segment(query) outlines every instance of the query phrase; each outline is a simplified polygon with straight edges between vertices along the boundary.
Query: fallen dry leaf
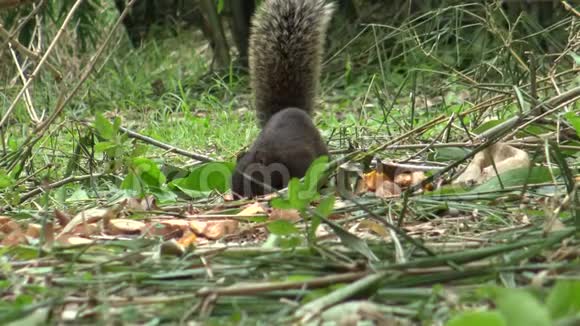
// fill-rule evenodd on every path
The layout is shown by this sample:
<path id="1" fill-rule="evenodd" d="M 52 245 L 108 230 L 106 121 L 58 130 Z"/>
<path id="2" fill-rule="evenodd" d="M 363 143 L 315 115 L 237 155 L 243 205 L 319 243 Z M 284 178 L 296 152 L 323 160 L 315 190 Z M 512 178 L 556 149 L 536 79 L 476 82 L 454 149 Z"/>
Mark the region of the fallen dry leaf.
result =
<path id="1" fill-rule="evenodd" d="M 409 186 L 413 183 L 413 178 L 411 173 L 403 173 L 396 175 L 394 181 L 396 184 L 402 186 L 402 187 Z"/>
<path id="2" fill-rule="evenodd" d="M 54 210 L 54 215 L 59 224 L 64 227 L 65 226 L 69 223 L 71 219 L 69 215 L 62 211 L 57 209 Z"/>
<path id="3" fill-rule="evenodd" d="M 338 197 L 335 201 L 333 208 L 335 210 L 339 209 L 344 208 L 348 205 L 351 204 L 346 202 L 346 201 L 339 198 Z"/>
<path id="4" fill-rule="evenodd" d="M 184 233 L 184 235 L 178 240 L 177 241 L 178 243 L 185 247 L 188 247 L 194 244 L 197 240 L 197 237 L 194 232 L 188 231 Z"/>
<path id="5" fill-rule="evenodd" d="M 382 224 L 380 224 L 374 221 L 370 220 L 362 220 L 358 225 L 358 230 L 366 230 L 371 231 L 380 236 L 384 238 L 388 238 L 390 236 L 388 228 Z"/>
<path id="6" fill-rule="evenodd" d="M 19 228 L 17 229 L 16 229 L 10 233 L 4 238 L 0 244 L 6 246 L 15 246 L 20 244 L 27 243 L 27 240 L 24 232 Z"/>
<path id="7" fill-rule="evenodd" d="M 209 239 L 213 239 L 214 240 L 219 239 L 226 235 L 235 233 L 238 230 L 239 222 L 235 220 L 223 220 L 221 221 L 212 221 L 204 231 L 204 235 Z"/>
<path id="8" fill-rule="evenodd" d="M 377 170 L 364 174 L 362 183 L 359 183 L 357 187 L 357 193 L 359 194 L 370 191 L 375 192 L 375 195 L 381 198 L 387 198 L 400 195 L 403 188 L 406 188 L 413 185 L 421 183 L 426 177 L 424 171 L 417 171 L 401 170 L 395 163 L 381 163 L 377 168 Z"/>
<path id="9" fill-rule="evenodd" d="M 90 239 L 82 237 L 67 234 L 60 237 L 59 237 L 57 241 L 62 245 L 69 246 L 82 245 L 86 245 L 94 243 L 94 241 Z"/>
<path id="10" fill-rule="evenodd" d="M 301 218 L 299 211 L 295 209 L 286 209 L 272 208 L 268 218 L 271 220 L 285 220 L 294 222 L 300 220 Z"/>
<path id="11" fill-rule="evenodd" d="M 191 229 L 198 235 L 203 236 L 209 239 L 215 240 L 220 238 L 226 235 L 235 233 L 238 230 L 239 222 L 235 220 L 224 219 L 222 220 L 216 220 L 206 221 L 196 220 L 190 222 Z"/>
<path id="12" fill-rule="evenodd" d="M 254 202 L 246 207 L 237 214 L 237 215 L 241 216 L 245 216 L 262 215 L 266 214 L 266 210 L 263 205 L 259 202 Z"/>
<path id="13" fill-rule="evenodd" d="M 318 226 L 314 233 L 315 233 L 315 237 L 320 240 L 324 240 L 330 238 L 336 238 L 336 235 L 329 226 L 323 223 L 322 223 L 318 225 Z"/>
<path id="14" fill-rule="evenodd" d="M 149 211 L 154 210 L 158 210 L 159 208 L 156 203 L 156 200 L 154 196 L 150 195 L 151 196 L 147 196 L 144 198 L 130 198 L 125 201 L 125 207 L 130 210 Z"/>
<path id="15" fill-rule="evenodd" d="M 106 228 L 109 233 L 113 235 L 132 234 L 138 234 L 146 227 L 145 223 L 139 221 L 128 219 L 111 219 L 107 225 L 106 223 Z"/>
<path id="16" fill-rule="evenodd" d="M 78 321 L 79 316 L 79 312 L 81 311 L 80 305 L 78 304 L 67 304 L 64 308 L 60 316 L 60 318 L 64 321 Z"/>
<path id="17" fill-rule="evenodd" d="M 400 195 L 401 193 L 401 189 L 398 185 L 391 181 L 387 180 L 383 180 L 383 181 L 377 188 L 375 192 L 375 195 L 380 198 L 387 198 Z"/>
<path id="18" fill-rule="evenodd" d="M 202 235 L 205 228 L 206 228 L 209 221 L 197 220 L 189 221 L 191 229 L 197 234 Z"/>
<path id="19" fill-rule="evenodd" d="M 354 193 L 358 195 L 360 195 L 369 192 L 369 190 L 367 186 L 367 184 L 364 178 L 359 178 L 355 186 Z"/>
<path id="20" fill-rule="evenodd" d="M 463 173 L 452 182 L 455 184 L 479 184 L 496 176 L 495 170 L 492 164 L 493 161 L 499 174 L 512 169 L 529 167 L 530 161 L 527 153 L 524 151 L 503 143 L 495 143 L 475 155 L 472 161 Z"/>
<path id="21" fill-rule="evenodd" d="M 426 179 L 425 173 L 421 171 L 413 171 L 411 172 L 407 172 L 401 173 L 396 175 L 395 178 L 394 182 L 398 185 L 404 188 L 405 187 L 409 187 L 420 183 L 424 180 Z"/>
<path id="22" fill-rule="evenodd" d="M 43 232 L 44 238 L 44 240 L 47 245 L 51 245 L 54 243 L 55 239 L 55 229 L 54 222 L 52 221 L 47 221 L 47 223 L 45 223 L 44 227 L 41 232 Z"/>
<path id="23" fill-rule="evenodd" d="M 20 225 L 16 222 L 10 217 L 6 216 L 0 216 L 0 232 L 1 232 L 5 234 L 9 234 L 15 231 L 20 229 Z"/>
<path id="24" fill-rule="evenodd" d="M 379 172 L 375 170 L 365 174 L 363 174 L 363 179 L 365 186 L 365 188 L 369 191 L 376 191 L 385 181 L 389 181 L 391 180 L 386 174 Z"/>
<path id="25" fill-rule="evenodd" d="M 180 230 L 184 232 L 189 231 L 190 229 L 190 225 L 189 221 L 182 219 L 173 219 L 169 220 L 165 220 L 158 222 L 165 226 L 173 230 Z"/>
<path id="26" fill-rule="evenodd" d="M 181 235 L 181 230 L 178 228 L 171 228 L 170 226 L 162 224 L 160 221 L 151 221 L 142 231 L 145 236 L 151 237 L 155 237 L 159 236 L 167 239 L 173 236 L 177 236 Z"/>
<path id="27" fill-rule="evenodd" d="M 544 220 L 543 231 L 546 234 L 554 232 L 563 230 L 566 228 L 565 226 L 557 216 L 554 216 L 550 218 L 547 218 Z"/>
<path id="28" fill-rule="evenodd" d="M 261 198 L 266 201 L 270 201 L 271 200 L 279 197 L 278 193 L 274 192 L 272 193 L 270 193 L 262 196 Z"/>
<path id="29" fill-rule="evenodd" d="M 101 230 L 100 226 L 96 223 L 83 223 L 81 224 L 76 226 L 70 233 L 78 236 L 87 236 L 99 234 Z"/>
<path id="30" fill-rule="evenodd" d="M 41 230 L 42 226 L 39 224 L 34 223 L 30 223 L 27 225 L 26 236 L 31 237 L 36 239 L 40 238 Z"/>
<path id="31" fill-rule="evenodd" d="M 166 220 L 155 220 L 151 221 L 144 230 L 144 234 L 151 236 L 174 237 L 180 237 L 186 232 L 190 231 L 190 222 L 184 219 L 170 219 Z"/>
<path id="32" fill-rule="evenodd" d="M 118 209 L 110 208 L 93 208 L 80 212 L 67 224 L 64 227 L 57 237 L 58 239 L 63 235 L 72 231 L 77 226 L 82 223 L 92 223 L 100 221 L 102 219 L 106 221 L 114 218 L 119 213 Z"/>

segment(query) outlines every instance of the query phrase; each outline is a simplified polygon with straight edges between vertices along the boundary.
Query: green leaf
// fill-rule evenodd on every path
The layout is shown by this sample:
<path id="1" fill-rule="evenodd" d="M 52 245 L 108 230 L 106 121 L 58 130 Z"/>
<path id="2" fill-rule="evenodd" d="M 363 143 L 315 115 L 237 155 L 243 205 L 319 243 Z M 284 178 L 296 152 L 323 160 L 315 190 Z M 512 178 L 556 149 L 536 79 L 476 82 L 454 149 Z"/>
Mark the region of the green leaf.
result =
<path id="1" fill-rule="evenodd" d="M 114 138 L 115 134 L 114 128 L 110 121 L 104 117 L 101 113 L 97 113 L 94 124 L 95 129 L 96 129 L 98 134 L 103 138 L 107 140 L 110 140 Z"/>
<path id="2" fill-rule="evenodd" d="M 425 196 L 440 196 L 451 195 L 464 194 L 468 193 L 471 189 L 462 185 L 461 185 L 449 184 L 451 185 L 446 185 L 442 186 L 438 189 L 431 191 L 425 193 Z"/>
<path id="3" fill-rule="evenodd" d="M 271 203 L 272 207 L 282 209 L 296 209 L 300 211 L 304 211 L 313 198 L 304 195 L 309 194 L 308 190 L 303 192 L 304 187 L 297 178 L 294 178 L 289 181 L 288 188 L 287 198 L 277 198 L 273 199 Z"/>
<path id="4" fill-rule="evenodd" d="M 304 188 L 301 194 L 304 198 L 312 200 L 312 198 L 316 197 L 318 193 L 318 186 L 321 180 L 324 176 L 328 165 L 328 156 L 321 156 L 312 162 L 305 175 L 304 180 Z"/>
<path id="5" fill-rule="evenodd" d="M 16 151 L 20 148 L 19 143 L 18 143 L 16 138 L 11 136 L 8 139 L 7 144 L 8 142 L 8 147 L 10 150 L 15 152 Z"/>
<path id="6" fill-rule="evenodd" d="M 329 216 L 332 213 L 334 205 L 335 200 L 335 196 L 329 196 L 321 200 L 320 204 L 316 207 L 316 212 L 325 218 Z"/>
<path id="7" fill-rule="evenodd" d="M 278 243 L 277 244 L 279 248 L 286 249 L 290 249 L 295 248 L 301 244 L 302 243 L 302 239 L 298 236 L 288 236 L 286 237 L 282 237 L 278 239 Z"/>
<path id="8" fill-rule="evenodd" d="M 71 195 L 71 196 L 66 199 L 66 202 L 72 202 L 81 201 L 89 199 L 89 197 L 87 193 L 84 189 L 76 189 Z"/>
<path id="9" fill-rule="evenodd" d="M 114 143 L 106 141 L 102 142 L 97 142 L 94 146 L 95 152 L 97 153 L 101 153 L 108 152 L 108 151 L 117 147 L 118 146 Z"/>
<path id="10" fill-rule="evenodd" d="M 302 210 L 306 209 L 311 202 L 319 199 L 320 195 L 316 189 L 312 187 L 312 184 L 304 184 L 300 183 L 298 179 L 294 179 L 295 181 L 290 183 L 289 186 L 290 201 L 292 202 L 296 209 Z M 292 187 L 292 191 L 290 191 L 290 187 Z"/>
<path id="11" fill-rule="evenodd" d="M 499 312 L 495 311 L 470 311 L 468 312 L 464 312 L 457 315 L 447 322 L 445 326 L 508 326 L 505 320 Z"/>
<path id="12" fill-rule="evenodd" d="M 136 144 L 133 149 L 129 156 L 133 157 L 144 156 L 147 152 L 148 151 L 148 147 L 146 145 L 142 144 Z"/>
<path id="13" fill-rule="evenodd" d="M 129 172 L 124 179 L 121 185 L 121 189 L 137 192 L 137 196 L 144 196 L 149 192 L 161 197 L 162 198 L 166 198 L 167 194 L 163 193 L 161 190 L 165 183 L 165 178 L 157 164 L 153 161 L 146 158 L 134 158 L 130 164 Z"/>
<path id="14" fill-rule="evenodd" d="M 15 308 L 5 317 L 0 317 L 0 321 L 6 322 L 7 323 L 4 325 L 13 326 L 45 325 L 48 323 L 48 317 L 50 312 L 49 308 L 43 308 L 33 309 L 36 308 L 33 304 L 30 304 L 29 307 L 25 306 L 20 309 Z"/>
<path id="15" fill-rule="evenodd" d="M 322 218 L 328 217 L 332 212 L 334 207 L 335 197 L 331 195 L 322 199 L 318 206 L 316 207 L 315 211 L 317 214 L 312 214 L 308 232 L 308 239 L 315 242 L 316 237 L 315 233 L 322 221 Z"/>
<path id="16" fill-rule="evenodd" d="M 371 250 L 366 242 L 341 227 L 337 224 L 327 219 L 322 219 L 326 224 L 333 229 L 334 233 L 338 236 L 343 244 L 348 247 L 360 253 L 372 261 L 378 261 L 378 259 Z"/>
<path id="17" fill-rule="evenodd" d="M 580 313 L 580 281 L 560 280 L 555 285 L 549 294 L 546 303 L 551 316 L 554 320 L 575 315 Z"/>
<path id="18" fill-rule="evenodd" d="M 290 202 L 288 199 L 282 198 L 275 198 L 271 201 L 271 205 L 273 208 L 284 209 L 294 209 L 294 207 Z"/>
<path id="19" fill-rule="evenodd" d="M 249 222 L 259 223 L 263 223 L 267 221 L 268 221 L 268 217 L 264 216 L 258 216 L 254 217 L 237 217 L 246 220 Z"/>
<path id="20" fill-rule="evenodd" d="M 300 180 L 296 178 L 291 179 L 288 184 L 288 188 L 287 199 L 277 198 L 271 201 L 272 207 L 283 209 L 296 209 L 303 212 L 307 206 L 313 201 L 318 199 L 320 195 L 318 191 L 319 182 L 325 175 L 328 164 L 328 156 L 323 156 L 316 159 L 310 166 L 304 178 L 304 182 L 300 184 Z"/>
<path id="21" fill-rule="evenodd" d="M 310 220 L 310 224 L 308 230 L 308 240 L 312 242 L 316 242 L 316 231 L 320 225 L 322 221 L 322 220 L 319 216 L 313 215 Z"/>
<path id="22" fill-rule="evenodd" d="M 453 161 L 461 159 L 465 157 L 469 152 L 466 148 L 456 147 L 447 147 L 445 148 L 437 148 L 433 154 L 430 154 L 430 159 L 436 161 L 440 162 Z"/>
<path id="23" fill-rule="evenodd" d="M 12 247 L 6 247 L 6 252 L 10 255 L 10 257 L 19 259 L 24 260 L 29 260 L 36 259 L 39 257 L 39 253 L 38 248 L 30 246 L 18 245 L 20 246 Z M 0 249 L 0 255 L 4 255 L 5 251 Z"/>
<path id="24" fill-rule="evenodd" d="M 145 190 L 144 186 L 140 181 L 140 180 L 134 173 L 130 172 L 125 176 L 121 184 L 121 189 L 132 191 L 137 193 L 137 196 L 144 196 L 145 194 Z"/>
<path id="25" fill-rule="evenodd" d="M 568 112 L 568 113 L 564 115 L 565 119 L 573 126 L 576 131 L 577 134 L 580 138 L 580 115 L 577 114 L 579 113 L 573 112 Z"/>
<path id="26" fill-rule="evenodd" d="M 160 187 L 166 182 L 165 177 L 162 173 L 158 165 L 153 161 L 149 159 L 141 157 L 137 157 L 132 160 L 130 169 L 135 175 L 139 177 L 144 184 L 151 187 Z"/>
<path id="27" fill-rule="evenodd" d="M 473 130 L 472 132 L 476 134 L 480 134 L 492 128 L 497 126 L 506 121 L 505 119 L 500 119 L 496 120 L 489 120 L 483 123 L 474 129 Z"/>
<path id="28" fill-rule="evenodd" d="M 498 309 L 506 321 L 507 325 L 514 326 L 550 326 L 552 324 L 548 310 L 530 293 L 524 290 L 516 289 L 497 288 L 495 301 Z"/>
<path id="29" fill-rule="evenodd" d="M 539 136 L 548 132 L 553 131 L 554 131 L 554 128 L 543 124 L 533 123 L 524 128 L 524 129 L 517 134 L 519 136 L 526 137 L 524 136 L 534 135 Z"/>
<path id="30" fill-rule="evenodd" d="M 170 182 L 169 186 L 180 190 L 192 198 L 207 197 L 212 191 L 225 192 L 230 186 L 231 176 L 235 167 L 234 163 L 228 162 L 213 162 L 200 165 L 193 169 L 187 177 L 176 179 Z"/>
<path id="31" fill-rule="evenodd" d="M 160 188 L 154 187 L 150 189 L 151 192 L 159 202 L 160 203 L 171 203 L 176 201 L 177 199 L 177 195 L 173 192 L 168 189 L 167 186 L 164 186 Z"/>
<path id="32" fill-rule="evenodd" d="M 121 124 L 121 118 L 117 116 L 114 120 L 112 125 L 112 129 L 113 135 L 115 135 L 119 132 Z"/>
<path id="33" fill-rule="evenodd" d="M 272 233 L 281 236 L 285 236 L 295 234 L 299 232 L 299 231 L 295 225 L 289 221 L 285 220 L 277 220 L 270 222 L 267 226 L 268 230 Z"/>
<path id="34" fill-rule="evenodd" d="M 0 189 L 4 189 L 10 187 L 13 183 L 14 181 L 12 177 L 2 171 L 0 171 Z"/>
<path id="35" fill-rule="evenodd" d="M 520 186 L 526 184 L 534 184 L 548 182 L 552 180 L 550 169 L 543 167 L 534 167 L 530 170 L 529 168 L 520 168 L 507 171 L 501 174 L 500 175 L 501 180 L 504 187 Z M 471 190 L 470 193 L 488 192 L 502 189 L 498 177 L 496 176 L 479 186 Z M 551 169 L 558 177 L 560 173 L 559 169 Z"/>

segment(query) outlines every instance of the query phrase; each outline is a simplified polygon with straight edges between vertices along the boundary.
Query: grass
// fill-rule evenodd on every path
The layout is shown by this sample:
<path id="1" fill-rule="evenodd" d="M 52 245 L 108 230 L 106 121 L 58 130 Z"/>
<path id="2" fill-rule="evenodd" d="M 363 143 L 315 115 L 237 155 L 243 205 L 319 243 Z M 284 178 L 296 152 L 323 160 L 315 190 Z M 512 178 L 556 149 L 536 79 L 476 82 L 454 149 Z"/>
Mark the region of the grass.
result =
<path id="1" fill-rule="evenodd" d="M 0 245 L 0 322 L 18 321 L 24 324 L 59 322 L 169 324 L 197 321 L 209 325 L 304 323 L 311 317 L 329 321 L 365 317 L 379 324 L 468 325 L 484 318 L 500 318 L 510 325 L 522 325 L 532 316 L 541 325 L 578 323 L 578 208 L 577 182 L 580 165 L 579 128 L 562 131 L 573 120 L 563 112 L 580 113 L 578 95 L 540 122 L 523 127 L 525 120 L 518 120 L 514 128 L 489 134 L 488 139 L 500 138 L 522 126 L 515 135 L 517 145 L 526 150 L 539 168 L 532 184 L 493 180 L 479 188 L 439 188 L 433 193 L 411 193 L 405 198 L 381 198 L 367 193 L 348 198 L 333 194 L 300 209 L 307 222 L 295 223 L 299 231 L 261 219 L 243 220 L 239 232 L 217 241 L 201 242 L 178 256 L 163 255 L 165 242 L 159 237 L 95 235 L 92 245 L 59 246 L 42 237 L 31 237 L 16 245 Z M 549 109 L 565 102 L 551 100 L 580 86 L 576 17 L 569 10 L 545 28 L 525 17 L 509 17 L 494 5 L 450 4 L 391 21 L 371 4 L 364 6 L 360 16 L 381 24 L 348 26 L 336 18 L 329 39 L 318 110 L 314 118 L 336 158 L 359 152 L 350 162 L 354 172 L 362 172 L 365 156 L 383 145 L 394 144 L 373 154 L 382 161 L 414 162 L 444 168 L 454 164 L 464 166 L 477 146 L 473 137 L 520 114 L 531 114 L 539 102 L 549 101 Z M 0 129 L 0 213 L 21 224 L 38 223 L 46 229 L 59 214 L 71 217 L 96 206 L 135 220 L 192 214 L 202 221 L 216 214 L 237 214 L 246 203 L 227 202 L 218 192 L 191 199 L 164 185 L 149 191 L 157 195 L 156 207 L 143 209 L 119 205 L 126 196 L 121 181 L 135 172 L 134 157 L 147 157 L 160 165 L 191 169 L 199 162 L 134 139 L 105 138 L 95 130 L 93 122 L 101 114 L 112 121 L 119 116 L 123 127 L 184 150 L 229 162 L 259 134 L 252 107 L 247 75 L 238 66 L 212 67 L 208 45 L 195 32 L 181 31 L 176 37 L 149 41 L 141 48 L 132 50 L 124 34 L 117 31 L 92 73 L 62 112 L 43 134 L 38 134 L 23 102 L 18 102 L 6 128 Z M 65 74 L 62 82 L 55 81 L 44 68 L 30 90 L 33 107 L 46 115 L 55 111 L 61 95 L 70 91 L 95 51 L 77 52 L 74 33 L 68 32 L 50 61 Z M 0 63 L 10 68 L 0 72 L 0 113 L 3 117 L 21 87 L 7 49 L 1 49 Z M 313 226 L 328 197 L 334 199 L 333 219 L 322 224 L 322 235 L 314 242 L 303 229 Z M 89 174 L 101 174 L 37 193 L 21 203 L 19 198 L 47 183 Z M 103 8 L 97 47 L 115 19 L 114 10 Z M 458 168 L 442 175 L 432 172 L 436 184 L 457 175 Z M 97 148 L 108 141 L 116 148 L 114 152 L 99 152 Z M 48 36 L 54 36 L 56 26 L 48 24 Z M 178 193 L 178 197 L 159 197 L 167 192 Z M 2 230 L 1 242 L 9 236 Z"/>

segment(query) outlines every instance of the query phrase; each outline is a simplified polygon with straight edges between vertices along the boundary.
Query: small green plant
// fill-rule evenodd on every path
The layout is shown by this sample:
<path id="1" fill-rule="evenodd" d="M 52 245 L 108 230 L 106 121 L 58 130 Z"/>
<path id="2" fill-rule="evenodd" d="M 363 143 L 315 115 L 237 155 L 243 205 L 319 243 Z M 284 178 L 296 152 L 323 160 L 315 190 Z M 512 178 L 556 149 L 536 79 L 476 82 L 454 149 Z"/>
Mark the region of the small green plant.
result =
<path id="1" fill-rule="evenodd" d="M 110 161 L 108 166 L 111 171 L 117 171 L 123 168 L 127 158 L 131 156 L 131 151 L 129 150 L 134 148 L 127 134 L 120 132 L 121 120 L 118 116 L 115 118 L 112 123 L 101 114 L 97 114 L 93 125 L 97 132 L 99 140 L 94 146 L 95 152 L 98 154 L 105 154 Z"/>
<path id="2" fill-rule="evenodd" d="M 314 232 L 321 222 L 321 217 L 325 218 L 331 213 L 334 202 L 334 196 L 325 197 L 321 200 L 314 213 L 309 210 L 310 204 L 320 198 L 320 194 L 318 190 L 319 182 L 324 176 L 328 162 L 328 157 L 324 156 L 315 160 L 309 168 L 302 182 L 296 178 L 291 179 L 288 185 L 288 190 L 286 198 L 277 198 L 272 201 L 272 207 L 282 209 L 296 209 L 302 217 L 307 217 L 310 222 L 307 226 L 309 240 L 314 240 Z M 293 238 L 300 232 L 292 223 L 286 220 L 277 220 L 268 223 L 268 229 L 272 234 L 279 236 Z M 298 242 L 293 240 L 284 242 L 289 245 L 296 245 Z"/>
<path id="3" fill-rule="evenodd" d="M 569 322 L 574 321 L 578 322 L 580 311 L 580 281 L 558 281 L 552 289 L 543 303 L 528 291 L 520 289 L 496 288 L 487 289 L 485 296 L 492 300 L 497 308 L 489 311 L 468 311 L 457 314 L 445 325 L 450 326 L 471 326 L 475 325 L 496 326 L 525 326 L 529 325 L 546 326 Z"/>
<path id="4" fill-rule="evenodd" d="M 288 187 L 288 194 L 286 198 L 277 198 L 272 201 L 272 206 L 276 208 L 285 209 L 295 209 L 299 211 L 301 216 L 307 218 L 307 238 L 312 245 L 315 241 L 315 232 L 319 225 L 323 222 L 331 228 L 340 239 L 344 245 L 360 253 L 371 260 L 377 260 L 377 258 L 369 248 L 366 242 L 344 229 L 339 225 L 327 219 L 333 210 L 335 199 L 334 195 L 330 195 L 321 199 L 318 190 L 321 181 L 327 177 L 328 157 L 324 156 L 314 161 L 309 168 L 302 182 L 295 178 L 290 181 Z M 298 229 L 290 222 L 285 220 L 280 220 L 269 223 L 268 228 L 272 234 L 291 238 L 298 233 Z M 314 209 L 310 209 L 311 203 L 320 199 L 319 203 Z M 297 245 L 298 241 L 289 241 L 290 244 Z"/>
<path id="5" fill-rule="evenodd" d="M 129 165 L 129 172 L 121 184 L 121 188 L 138 197 L 143 197 L 149 194 L 153 194 L 156 198 L 162 202 L 170 202 L 175 201 L 176 195 L 168 189 L 166 182 L 166 178 L 156 163 L 146 158 L 140 157 L 132 159 Z"/>
<path id="6" fill-rule="evenodd" d="M 175 179 L 169 183 L 169 188 L 180 191 L 192 198 L 197 198 L 206 197 L 211 193 L 215 191 L 222 193 L 229 189 L 229 182 L 235 166 L 235 164 L 231 162 L 211 162 L 196 166 L 186 177 Z"/>

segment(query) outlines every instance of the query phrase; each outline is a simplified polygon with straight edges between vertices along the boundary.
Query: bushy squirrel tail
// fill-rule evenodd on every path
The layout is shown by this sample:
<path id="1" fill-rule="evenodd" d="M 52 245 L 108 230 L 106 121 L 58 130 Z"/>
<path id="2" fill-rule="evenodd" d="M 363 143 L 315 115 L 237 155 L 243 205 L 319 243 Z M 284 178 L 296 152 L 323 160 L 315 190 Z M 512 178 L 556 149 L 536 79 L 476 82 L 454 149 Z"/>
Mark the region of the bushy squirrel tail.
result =
<path id="1" fill-rule="evenodd" d="M 261 126 L 265 125 L 272 115 L 286 108 L 292 107 L 304 110 L 308 115 L 312 113 L 315 100 L 319 86 L 320 71 L 324 42 L 328 25 L 334 10 L 334 5 L 323 0 L 265 0 L 257 10 L 253 19 L 249 50 L 249 60 L 251 80 L 257 115 Z"/>

